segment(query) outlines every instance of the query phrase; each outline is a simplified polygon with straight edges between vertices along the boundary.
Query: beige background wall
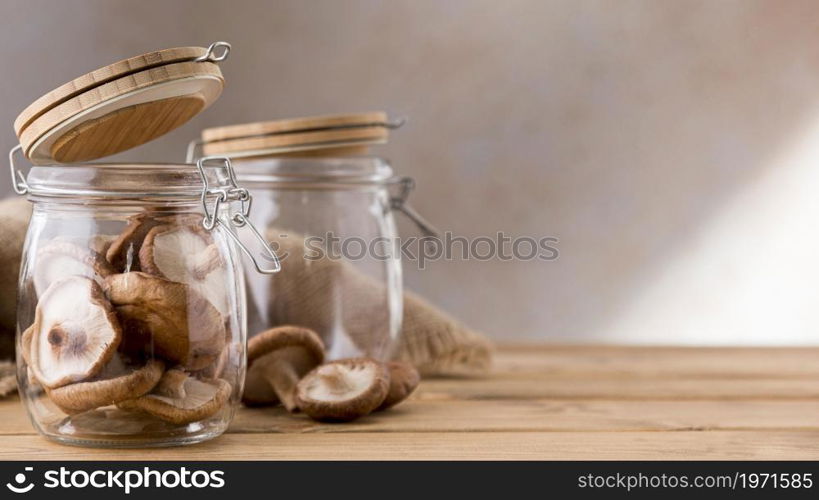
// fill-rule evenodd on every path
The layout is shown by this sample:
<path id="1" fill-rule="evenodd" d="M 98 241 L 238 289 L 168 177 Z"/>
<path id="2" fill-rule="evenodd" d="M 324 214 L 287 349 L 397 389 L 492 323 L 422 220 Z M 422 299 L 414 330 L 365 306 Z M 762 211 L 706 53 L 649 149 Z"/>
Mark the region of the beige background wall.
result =
<path id="1" fill-rule="evenodd" d="M 466 236 L 506 234 L 559 237 L 560 258 L 555 262 L 437 262 L 424 271 L 407 269 L 407 284 L 476 327 L 498 338 L 541 338 L 550 340 L 715 343 L 819 343 L 817 239 L 819 164 L 819 4 L 810 0 L 766 1 L 454 1 L 85 1 L 1 0 L 0 52 L 3 62 L 0 102 L 0 145 L 5 151 L 14 144 L 12 120 L 27 103 L 55 86 L 103 64 L 153 49 L 228 39 L 236 49 L 223 67 L 229 86 L 220 101 L 205 114 L 169 136 L 122 157 L 131 159 L 181 160 L 185 142 L 204 126 L 298 115 L 377 109 L 412 118 L 385 150 L 400 172 L 415 176 L 420 184 L 413 203 L 441 228 Z"/>

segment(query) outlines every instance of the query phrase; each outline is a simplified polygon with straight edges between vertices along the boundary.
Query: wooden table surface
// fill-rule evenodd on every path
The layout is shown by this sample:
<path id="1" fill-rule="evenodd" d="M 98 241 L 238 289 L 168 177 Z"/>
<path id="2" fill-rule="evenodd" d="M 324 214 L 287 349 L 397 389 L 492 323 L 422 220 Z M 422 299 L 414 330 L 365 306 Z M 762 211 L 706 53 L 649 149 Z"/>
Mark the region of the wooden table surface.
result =
<path id="1" fill-rule="evenodd" d="M 279 409 L 241 409 L 228 433 L 212 441 L 187 447 L 145 450 L 80 449 L 51 443 L 35 434 L 16 398 L 0 402 L 0 459 L 125 459 L 136 460 L 245 459 L 620 459 L 819 459 L 819 348 L 785 348 L 781 349 L 569 346 L 509 346 L 498 351 L 493 374 L 482 377 L 425 380 L 412 399 L 398 408 L 347 424 L 319 424 L 303 416 L 291 416 Z"/>

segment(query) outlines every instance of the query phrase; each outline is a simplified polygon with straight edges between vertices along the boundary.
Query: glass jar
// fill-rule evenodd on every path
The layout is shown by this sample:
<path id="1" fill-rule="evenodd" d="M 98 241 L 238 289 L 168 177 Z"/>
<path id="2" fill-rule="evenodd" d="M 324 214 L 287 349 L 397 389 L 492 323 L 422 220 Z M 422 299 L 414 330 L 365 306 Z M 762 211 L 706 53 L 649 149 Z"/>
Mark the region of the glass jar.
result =
<path id="1" fill-rule="evenodd" d="M 390 193 L 392 185 L 409 187 L 407 179 L 396 179 L 386 161 L 377 157 L 297 158 L 234 158 L 233 162 L 239 182 L 254 194 L 254 205 L 251 220 L 262 232 L 282 259 L 282 272 L 274 276 L 247 275 L 250 336 L 277 325 L 290 324 L 307 327 L 316 331 L 324 341 L 328 360 L 362 355 L 381 360 L 389 359 L 396 345 L 402 318 L 402 278 L 400 249 L 392 213 L 399 198 Z"/>
<path id="2" fill-rule="evenodd" d="M 17 192 L 27 192 L 34 209 L 25 244 L 19 284 L 17 350 L 19 392 L 33 424 L 42 435 L 64 443 L 108 447 L 178 445 L 202 441 L 220 435 L 229 425 L 242 394 L 245 370 L 246 310 L 243 274 L 233 227 L 246 211 L 248 199 L 233 184 L 229 161 L 226 169 L 192 165 L 102 164 L 32 167 L 26 182 L 14 181 Z M 241 201 L 243 210 L 232 214 L 233 200 Z"/>

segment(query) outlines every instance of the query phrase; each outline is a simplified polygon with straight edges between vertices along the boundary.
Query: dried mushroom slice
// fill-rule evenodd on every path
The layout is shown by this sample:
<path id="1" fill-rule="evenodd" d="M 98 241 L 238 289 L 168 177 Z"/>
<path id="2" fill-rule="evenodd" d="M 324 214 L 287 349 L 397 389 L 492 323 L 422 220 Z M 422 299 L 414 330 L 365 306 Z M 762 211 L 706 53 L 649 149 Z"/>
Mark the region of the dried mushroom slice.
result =
<path id="1" fill-rule="evenodd" d="M 189 226 L 200 226 L 204 220 L 204 214 L 200 213 L 194 213 L 187 212 L 183 213 L 176 213 L 160 215 L 155 216 L 157 221 L 164 225 Z"/>
<path id="2" fill-rule="evenodd" d="M 125 410 L 136 410 L 144 412 L 171 423 L 181 425 L 205 419 L 215 414 L 226 405 L 231 393 L 231 386 L 223 380 L 202 381 L 192 377 L 180 370 L 168 370 L 154 391 L 141 397 L 119 403 L 118 407 Z"/>
<path id="3" fill-rule="evenodd" d="M 114 270 L 108 262 L 98 253 L 92 250 L 64 240 L 56 240 L 42 247 L 37 253 L 37 264 L 34 268 L 33 280 L 37 294 L 42 295 L 51 283 L 67 276 L 83 276 L 91 278 L 103 278 L 113 274 Z"/>
<path id="4" fill-rule="evenodd" d="M 34 324 L 28 328 L 21 334 L 20 351 L 20 356 L 26 365 L 31 365 L 31 347 L 33 338 L 34 330 Z"/>
<path id="5" fill-rule="evenodd" d="M 125 350 L 141 350 L 150 355 L 156 355 L 191 370 L 203 369 L 215 361 L 224 347 L 226 335 L 222 316 L 211 303 L 190 286 L 140 272 L 111 275 L 104 283 L 105 293 L 113 305 L 125 331 Z"/>
<path id="6" fill-rule="evenodd" d="M 36 309 L 30 356 L 31 365 L 37 379 L 48 389 L 88 379 L 101 371 L 115 354 L 122 336 L 121 326 L 111 305 L 106 299 L 101 287 L 91 278 L 73 276 L 53 282 L 41 297 Z"/>
<path id="7" fill-rule="evenodd" d="M 238 358 L 243 351 L 241 342 L 232 342 L 226 339 L 225 345 L 215 362 L 209 365 L 203 369 L 196 372 L 196 376 L 200 378 L 212 379 L 221 378 L 226 378 L 226 369 L 230 366 L 234 366 L 238 365 Z"/>
<path id="8" fill-rule="evenodd" d="M 34 325 L 32 325 L 21 334 L 21 338 L 19 350 L 20 357 L 25 365 L 26 367 L 26 376 L 28 380 L 29 387 L 41 389 L 39 381 L 32 368 L 31 361 L 31 347 L 34 334 Z M 21 361 L 18 358 L 18 363 Z"/>
<path id="9" fill-rule="evenodd" d="M 387 396 L 377 410 L 385 410 L 394 406 L 406 399 L 417 387 L 420 382 L 420 377 L 419 373 L 412 364 L 398 361 L 394 361 L 386 364 L 390 378 L 389 390 Z"/>
<path id="10" fill-rule="evenodd" d="M 112 265 L 116 272 L 123 272 L 140 271 L 139 254 L 141 248 L 144 240 L 150 230 L 160 224 L 157 219 L 146 213 L 142 213 L 129 218 L 128 224 L 119 236 L 117 236 L 109 246 L 106 252 L 106 259 Z"/>
<path id="11" fill-rule="evenodd" d="M 389 372 L 383 364 L 375 360 L 367 358 L 351 358 L 331 362 L 318 367 L 309 373 L 298 383 L 296 393 L 297 403 L 300 409 L 312 418 L 322 421 L 348 421 L 369 414 L 383 403 L 389 391 Z"/>
<path id="12" fill-rule="evenodd" d="M 94 235 L 88 242 L 91 249 L 102 257 L 106 255 L 108 250 L 113 243 L 117 236 L 109 235 Z M 112 265 L 111 267 L 112 271 L 114 271 Z"/>
<path id="13" fill-rule="evenodd" d="M 140 251 L 140 263 L 142 271 L 174 281 L 190 285 L 206 298 L 226 317 L 229 313 L 229 308 L 226 290 L 227 277 L 225 265 L 218 248 L 214 243 L 211 235 L 201 225 L 178 225 L 166 224 L 152 228 L 147 235 Z"/>
<path id="14" fill-rule="evenodd" d="M 51 401 L 67 414 L 74 414 L 81 413 L 105 406 L 113 405 L 122 401 L 139 397 L 151 391 L 161 379 L 164 369 L 164 363 L 158 360 L 150 360 L 144 366 L 135 369 L 119 366 L 107 368 L 94 380 L 72 384 L 47 391 Z"/>
<path id="15" fill-rule="evenodd" d="M 186 394 L 186 383 L 190 377 L 186 372 L 177 368 L 169 370 L 164 374 L 153 392 L 160 395 L 175 398 L 184 398 Z"/>
<path id="16" fill-rule="evenodd" d="M 314 331 L 296 326 L 282 326 L 265 331 L 253 337 L 248 343 L 248 368 L 242 402 L 250 406 L 274 404 L 280 401 L 291 412 L 297 409 L 295 398 L 295 387 L 301 377 L 323 361 L 324 357 L 324 348 L 320 338 Z"/>
<path id="17" fill-rule="evenodd" d="M 42 385 L 35 374 L 31 364 L 31 346 L 34 334 L 34 326 L 32 325 L 22 333 L 19 350 L 20 357 L 25 366 L 28 390 L 30 392 L 36 392 L 38 393 L 42 391 Z M 20 358 L 16 361 L 20 363 Z M 21 389 L 21 393 L 26 389 Z"/>

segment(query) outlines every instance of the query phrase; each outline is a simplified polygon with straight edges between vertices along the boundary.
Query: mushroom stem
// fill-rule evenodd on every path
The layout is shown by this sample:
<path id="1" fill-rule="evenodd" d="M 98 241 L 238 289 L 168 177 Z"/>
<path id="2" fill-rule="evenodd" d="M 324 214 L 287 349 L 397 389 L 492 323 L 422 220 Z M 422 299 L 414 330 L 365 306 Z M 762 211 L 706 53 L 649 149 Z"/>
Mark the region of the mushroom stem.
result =
<path id="1" fill-rule="evenodd" d="M 295 388 L 300 378 L 298 373 L 294 366 L 288 362 L 280 362 L 276 363 L 272 363 L 265 369 L 264 378 L 274 390 L 282 403 L 289 412 L 293 412 L 297 410 L 297 405 L 295 399 Z"/>

